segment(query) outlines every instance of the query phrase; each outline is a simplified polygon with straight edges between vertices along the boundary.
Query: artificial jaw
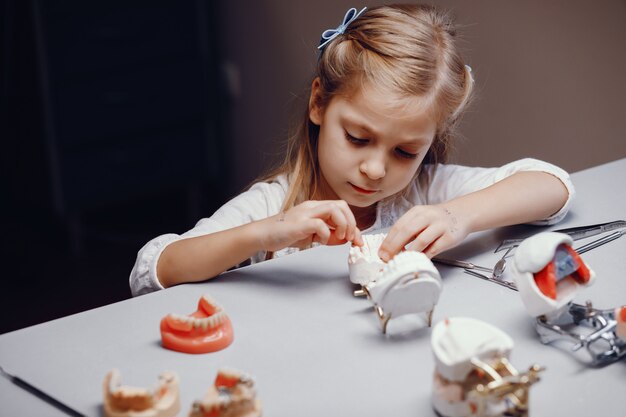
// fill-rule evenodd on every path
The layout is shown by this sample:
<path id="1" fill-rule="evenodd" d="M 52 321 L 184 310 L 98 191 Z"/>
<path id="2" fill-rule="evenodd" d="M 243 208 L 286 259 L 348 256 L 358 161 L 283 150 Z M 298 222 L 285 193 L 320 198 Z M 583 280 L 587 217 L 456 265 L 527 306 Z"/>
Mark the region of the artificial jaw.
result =
<path id="1" fill-rule="evenodd" d="M 221 369 L 219 370 L 214 383 L 210 388 L 205 397 L 201 400 L 194 401 L 188 417 L 261 417 L 261 408 L 260 401 L 256 399 L 256 392 L 253 380 L 248 376 L 238 371 Z"/>
<path id="2" fill-rule="evenodd" d="M 432 397 L 433 406 L 439 415 L 447 417 L 517 415 L 513 412 L 527 410 L 528 389 L 532 383 L 538 381 L 537 373 L 542 369 L 537 366 L 531 367 L 528 372 L 521 374 L 509 363 L 508 358 L 513 347 L 513 341 L 509 336 L 494 326 L 475 319 L 460 317 L 455 317 L 439 322 L 432 331 L 431 344 L 435 359 L 435 370 Z M 514 414 L 504 414 L 510 412 Z"/>
<path id="3" fill-rule="evenodd" d="M 153 389 L 140 388 L 121 385 L 120 374 L 117 369 L 112 369 L 105 377 L 103 385 L 104 397 L 104 413 L 106 417 L 173 417 L 180 411 L 179 388 L 179 381 L 177 375 L 171 371 L 167 371 L 160 374 L 157 384 Z"/>
<path id="4" fill-rule="evenodd" d="M 554 314 L 558 315 L 568 303 L 572 301 L 581 286 L 589 285 L 594 281 L 595 273 L 589 269 L 579 256 L 571 247 L 573 241 L 568 235 L 550 232 L 535 235 L 523 241 L 517 249 L 512 267 L 514 277 L 521 296 L 528 312 L 535 317 Z"/>
<path id="5" fill-rule="evenodd" d="M 187 353 L 205 353 L 219 351 L 230 345 L 233 340 L 233 332 L 230 320 L 222 308 L 211 298 L 206 294 L 199 299 L 197 311 L 189 315 L 169 314 L 162 319 L 160 327 L 163 347 L 174 350 Z"/>
<path id="6" fill-rule="evenodd" d="M 377 280 L 386 264 L 378 255 L 379 248 L 386 236 L 385 233 L 362 235 L 364 246 L 350 246 L 348 262 L 349 269 L 350 281 L 355 284 L 366 285 Z"/>

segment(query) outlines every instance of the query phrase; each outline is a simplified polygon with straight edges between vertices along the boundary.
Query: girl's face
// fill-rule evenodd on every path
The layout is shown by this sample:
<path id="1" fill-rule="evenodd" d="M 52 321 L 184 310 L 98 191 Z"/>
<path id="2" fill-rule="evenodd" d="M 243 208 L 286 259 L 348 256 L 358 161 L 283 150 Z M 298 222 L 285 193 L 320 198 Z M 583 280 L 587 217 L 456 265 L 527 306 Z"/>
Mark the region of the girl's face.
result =
<path id="1" fill-rule="evenodd" d="M 432 142 L 436 132 L 436 123 L 425 110 L 423 105 L 418 99 L 402 99 L 383 93 L 378 89 L 365 86 L 349 95 L 336 95 L 324 109 L 319 104 L 320 85 L 317 79 L 313 82 L 309 109 L 310 120 L 320 127 L 318 143 L 318 158 L 321 175 L 321 199 L 344 199 L 350 206 L 362 208 L 368 207 L 385 198 L 402 191 L 414 176 Z"/>

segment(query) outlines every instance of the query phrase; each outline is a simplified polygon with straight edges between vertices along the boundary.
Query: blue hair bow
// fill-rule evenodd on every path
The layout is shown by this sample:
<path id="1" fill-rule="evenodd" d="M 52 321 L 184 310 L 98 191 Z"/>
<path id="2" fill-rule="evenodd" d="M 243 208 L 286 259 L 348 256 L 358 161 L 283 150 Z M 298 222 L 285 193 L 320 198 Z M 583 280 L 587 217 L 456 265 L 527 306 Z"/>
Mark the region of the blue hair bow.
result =
<path id="1" fill-rule="evenodd" d="M 339 35 L 344 33 L 347 27 L 355 20 L 364 12 L 366 11 L 367 7 L 362 8 L 358 13 L 356 8 L 351 8 L 347 11 L 345 15 L 342 23 L 335 29 L 328 29 L 323 32 L 321 37 L 320 44 L 317 49 L 322 49 L 329 43 Z"/>

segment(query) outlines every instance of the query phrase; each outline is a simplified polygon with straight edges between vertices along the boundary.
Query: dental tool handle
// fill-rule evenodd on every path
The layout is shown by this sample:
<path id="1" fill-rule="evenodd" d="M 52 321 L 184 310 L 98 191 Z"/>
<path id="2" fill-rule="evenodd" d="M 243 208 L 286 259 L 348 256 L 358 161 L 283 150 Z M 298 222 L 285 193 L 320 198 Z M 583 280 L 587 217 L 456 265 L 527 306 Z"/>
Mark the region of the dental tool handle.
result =
<path id="1" fill-rule="evenodd" d="M 450 259 L 435 257 L 431 260 L 434 262 L 466 269 L 476 269 L 487 272 L 492 273 L 493 269 L 473 264 L 473 263 L 469 262 Z"/>
<path id="2" fill-rule="evenodd" d="M 19 377 L 9 374 L 0 367 L 0 372 L 5 375 L 8 379 L 16 385 L 34 395 L 53 406 L 67 414 L 74 417 L 86 417 L 85 415 L 75 410 L 56 399 L 47 394 Z"/>

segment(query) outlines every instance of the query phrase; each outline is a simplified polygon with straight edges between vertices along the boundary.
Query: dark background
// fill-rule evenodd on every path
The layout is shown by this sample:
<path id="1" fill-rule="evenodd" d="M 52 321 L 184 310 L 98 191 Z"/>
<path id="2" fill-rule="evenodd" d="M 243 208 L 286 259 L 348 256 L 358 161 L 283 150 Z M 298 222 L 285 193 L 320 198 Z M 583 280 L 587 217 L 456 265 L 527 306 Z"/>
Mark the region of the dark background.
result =
<path id="1" fill-rule="evenodd" d="M 130 297 L 128 278 L 138 249 L 157 234 L 186 231 L 201 217 L 214 211 L 228 196 L 228 137 L 229 101 L 223 87 L 215 3 L 208 1 L 137 1 L 127 2 L 62 0 L 58 1 L 2 1 L 2 185 L 4 206 L 3 225 L 3 276 L 1 333 Z"/>
<path id="2" fill-rule="evenodd" d="M 0 164 L 2 271 L 0 334 L 130 297 L 128 278 L 138 250 L 150 239 L 166 232 L 182 233 L 240 191 L 279 157 L 289 126 L 306 102 L 306 91 L 317 55 L 316 48 L 322 30 L 337 26 L 348 7 L 363 7 L 349 0 L 192 0 L 164 1 L 0 0 Z M 440 0 L 429 2 L 453 11 L 462 39 L 460 44 L 476 78 L 476 100 L 464 119 L 453 162 L 492 167 L 527 155 L 547 160 L 572 172 L 626 156 L 626 0 L 488 1 Z"/>

